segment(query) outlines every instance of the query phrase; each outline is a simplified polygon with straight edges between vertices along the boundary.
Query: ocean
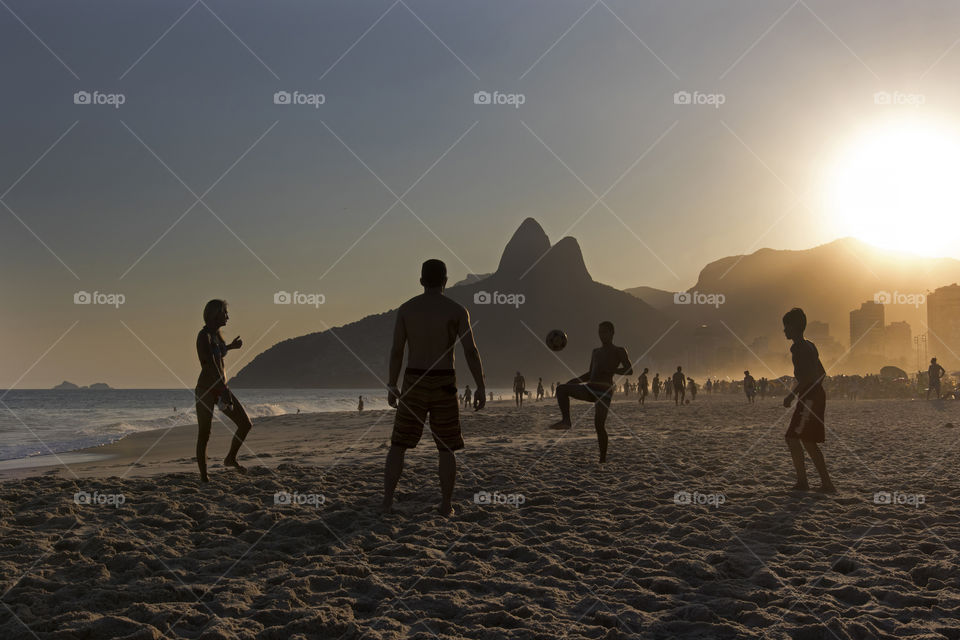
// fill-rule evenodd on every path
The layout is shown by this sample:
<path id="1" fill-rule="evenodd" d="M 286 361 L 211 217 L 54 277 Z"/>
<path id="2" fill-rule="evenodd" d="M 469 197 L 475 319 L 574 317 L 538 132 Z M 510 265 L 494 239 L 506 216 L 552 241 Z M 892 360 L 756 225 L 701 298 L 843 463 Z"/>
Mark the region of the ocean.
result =
<path id="1" fill-rule="evenodd" d="M 0 391 L 0 461 L 69 451 L 111 443 L 132 433 L 176 426 L 196 424 L 193 391 L 181 389 L 41 390 L 14 390 Z M 288 414 L 300 411 L 304 413 L 357 410 L 358 396 L 363 396 L 365 409 L 388 409 L 385 389 L 237 389 L 235 393 L 251 418 Z M 503 389 L 492 389 L 496 396 L 511 397 Z"/>

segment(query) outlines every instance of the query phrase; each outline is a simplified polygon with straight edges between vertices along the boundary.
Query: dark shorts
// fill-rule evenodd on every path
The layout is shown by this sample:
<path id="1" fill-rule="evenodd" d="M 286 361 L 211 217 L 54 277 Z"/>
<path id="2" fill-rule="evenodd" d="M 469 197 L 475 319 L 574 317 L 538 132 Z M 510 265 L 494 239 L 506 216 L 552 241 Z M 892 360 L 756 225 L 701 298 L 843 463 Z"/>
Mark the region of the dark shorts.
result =
<path id="1" fill-rule="evenodd" d="M 825 428 L 824 423 L 826 399 L 825 391 L 820 384 L 808 390 L 802 397 L 798 398 L 791 421 L 785 436 L 787 438 L 797 438 L 808 441 L 817 442 L 825 442 Z"/>
<path id="2" fill-rule="evenodd" d="M 391 441 L 393 445 L 408 448 L 415 447 L 422 436 L 424 426 L 429 416 L 430 429 L 438 450 L 443 451 L 455 451 L 464 447 L 459 418 L 459 406 L 455 374 L 454 370 L 433 370 L 426 372 L 419 370 L 407 369 L 404 375 Z"/>

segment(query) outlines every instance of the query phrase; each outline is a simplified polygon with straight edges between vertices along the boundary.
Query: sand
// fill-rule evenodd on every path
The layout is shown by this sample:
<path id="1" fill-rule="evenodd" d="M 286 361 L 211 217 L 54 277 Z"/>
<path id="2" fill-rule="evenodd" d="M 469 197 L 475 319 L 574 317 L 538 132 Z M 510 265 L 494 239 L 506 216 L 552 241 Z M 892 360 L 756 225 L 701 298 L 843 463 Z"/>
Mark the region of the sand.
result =
<path id="1" fill-rule="evenodd" d="M 378 515 L 391 412 L 299 415 L 258 420 L 242 456 L 251 467 L 245 476 L 212 465 L 212 483 L 200 485 L 191 457 L 194 431 L 186 427 L 138 435 L 97 451 L 109 457 L 60 467 L 8 470 L 0 492 L 0 638 L 333 638 L 960 638 L 960 489 L 955 471 L 959 404 L 893 401 L 829 402 L 826 454 L 839 494 L 790 492 L 794 476 L 782 437 L 788 417 L 775 398 L 748 407 L 739 396 L 701 397 L 693 405 L 615 403 L 610 420 L 610 464 L 599 466 L 590 408 L 574 404 L 575 428 L 565 433 L 545 429 L 557 416 L 553 403 L 531 403 L 521 411 L 504 404 L 463 418 L 467 449 L 458 454 L 460 473 L 452 519 L 433 514 L 439 495 L 435 449 L 429 441 L 410 452 L 398 493 L 399 515 Z M 229 432 L 215 427 L 210 460 L 219 461 L 228 446 Z M 76 492 L 91 494 L 91 504 L 75 504 Z M 161 434 L 163 439 L 131 467 Z"/>

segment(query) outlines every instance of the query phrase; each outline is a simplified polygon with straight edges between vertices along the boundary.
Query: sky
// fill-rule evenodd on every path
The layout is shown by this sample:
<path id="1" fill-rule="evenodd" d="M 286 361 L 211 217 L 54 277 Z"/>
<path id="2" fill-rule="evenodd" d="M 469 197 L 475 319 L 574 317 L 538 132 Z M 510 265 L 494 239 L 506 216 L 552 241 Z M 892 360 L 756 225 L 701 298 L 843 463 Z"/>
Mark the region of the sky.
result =
<path id="1" fill-rule="evenodd" d="M 524 217 L 535 217 L 554 242 L 569 234 L 577 238 L 594 279 L 619 288 L 647 285 L 670 290 L 688 289 L 707 262 L 764 248 L 804 249 L 850 233 L 830 205 L 832 173 L 855 142 L 895 121 L 930 123 L 949 138 L 960 103 L 955 79 L 960 68 L 960 6 L 953 2 L 781 0 L 628 2 L 624 0 L 259 2 L 212 0 L 99 2 L 5 0 L 0 7 L 0 77 L 6 98 L 0 126 L 0 295 L 0 388 L 46 388 L 64 380 L 124 387 L 193 387 L 198 367 L 193 343 L 206 299 L 224 297 L 231 303 L 227 338 L 240 334 L 246 346 L 227 363 L 233 371 L 278 341 L 389 310 L 418 292 L 418 265 L 429 256 L 446 260 L 452 281 L 495 269 L 503 246 Z M 303 293 L 316 304 L 273 304 L 280 291 Z"/>

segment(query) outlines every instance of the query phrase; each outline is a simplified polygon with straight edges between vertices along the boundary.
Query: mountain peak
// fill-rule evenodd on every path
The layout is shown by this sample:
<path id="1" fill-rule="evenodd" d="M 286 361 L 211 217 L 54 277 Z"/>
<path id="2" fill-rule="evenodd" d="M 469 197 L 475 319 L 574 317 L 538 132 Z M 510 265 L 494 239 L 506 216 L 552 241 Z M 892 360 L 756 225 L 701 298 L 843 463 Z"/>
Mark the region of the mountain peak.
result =
<path id="1" fill-rule="evenodd" d="M 537 270 L 551 278 L 561 282 L 568 283 L 585 280 L 592 282 L 592 278 L 587 270 L 579 243 L 575 238 L 568 236 L 563 238 L 550 248 L 548 252 L 537 266 Z"/>
<path id="2" fill-rule="evenodd" d="M 520 225 L 507 244 L 502 254 L 497 271 L 497 275 L 509 275 L 517 277 L 522 275 L 546 253 L 550 250 L 550 241 L 540 224 L 532 218 L 527 217 Z"/>

